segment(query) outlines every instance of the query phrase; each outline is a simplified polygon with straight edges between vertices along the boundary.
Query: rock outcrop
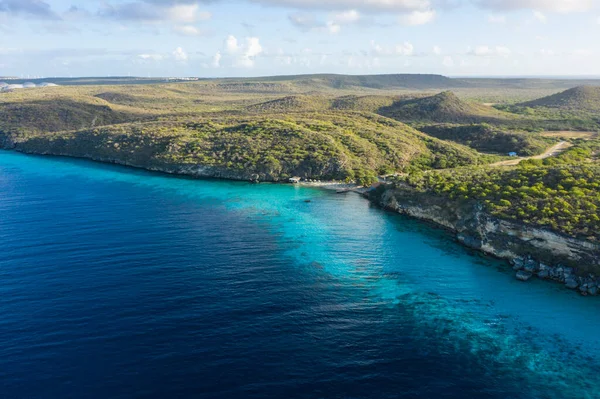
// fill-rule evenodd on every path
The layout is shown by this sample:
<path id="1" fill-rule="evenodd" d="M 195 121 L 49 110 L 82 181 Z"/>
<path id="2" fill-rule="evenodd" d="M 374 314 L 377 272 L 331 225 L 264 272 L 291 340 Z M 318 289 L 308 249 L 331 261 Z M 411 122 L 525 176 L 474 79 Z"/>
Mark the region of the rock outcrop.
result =
<path id="1" fill-rule="evenodd" d="M 530 226 L 514 221 L 503 220 L 486 213 L 480 205 L 475 202 L 468 205 L 456 205 L 432 194 L 419 193 L 408 187 L 397 187 L 387 186 L 371 192 L 368 196 L 375 203 L 387 209 L 441 226 L 456 233 L 457 240 L 466 246 L 511 262 L 519 280 L 526 281 L 535 275 L 540 278 L 558 281 L 571 289 L 585 288 L 580 293 L 587 295 L 596 295 L 600 289 L 600 279 L 595 277 L 600 275 L 600 243 L 588 240 L 570 237 L 546 229 Z"/>

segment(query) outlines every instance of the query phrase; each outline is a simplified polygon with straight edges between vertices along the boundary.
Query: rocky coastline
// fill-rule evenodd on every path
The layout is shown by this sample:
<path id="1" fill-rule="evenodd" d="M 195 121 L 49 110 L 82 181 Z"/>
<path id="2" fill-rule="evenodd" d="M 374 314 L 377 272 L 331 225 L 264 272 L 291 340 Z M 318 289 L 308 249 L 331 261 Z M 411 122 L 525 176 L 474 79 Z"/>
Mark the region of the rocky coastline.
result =
<path id="1" fill-rule="evenodd" d="M 373 203 L 388 210 L 437 225 L 454 233 L 458 242 L 468 247 L 507 261 L 512 265 L 516 278 L 521 281 L 528 281 L 533 278 L 557 282 L 569 289 L 576 290 L 584 296 L 600 296 L 600 243 L 592 241 L 564 236 L 552 231 L 494 217 L 486 213 L 476 203 L 469 206 L 459 206 L 449 203 L 446 199 L 415 192 L 407 187 L 382 186 L 365 194 Z"/>
<path id="2" fill-rule="evenodd" d="M 600 243 L 563 236 L 553 232 L 495 218 L 487 214 L 477 207 L 468 209 L 452 207 L 444 200 L 430 196 L 424 197 L 417 195 L 406 188 L 400 190 L 382 184 L 377 190 L 367 190 L 348 183 L 333 181 L 303 180 L 299 184 L 304 186 L 317 187 L 345 192 L 353 191 L 363 195 L 377 205 L 389 210 L 431 223 L 449 230 L 456 234 L 457 241 L 468 247 L 508 261 L 516 272 L 516 278 L 522 281 L 528 281 L 534 277 L 563 284 L 570 289 L 577 290 L 583 295 L 600 296 Z M 139 162 L 133 159 L 127 160 L 115 157 L 104 157 L 91 154 L 71 154 L 60 151 L 33 151 L 27 148 L 20 148 L 9 136 L 0 142 L 0 148 L 38 155 L 49 155 L 81 158 L 170 174 L 199 178 L 211 178 L 242 181 L 250 181 L 281 182 L 277 179 L 272 179 L 243 171 L 237 171 L 224 168 L 182 164 L 170 164 L 159 162 Z"/>

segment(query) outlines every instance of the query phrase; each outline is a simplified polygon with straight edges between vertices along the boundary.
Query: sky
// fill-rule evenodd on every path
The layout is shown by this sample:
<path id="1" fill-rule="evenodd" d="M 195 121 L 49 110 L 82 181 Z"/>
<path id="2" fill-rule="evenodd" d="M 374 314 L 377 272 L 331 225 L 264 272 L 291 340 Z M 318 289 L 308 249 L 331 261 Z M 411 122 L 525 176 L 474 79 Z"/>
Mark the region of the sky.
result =
<path id="1" fill-rule="evenodd" d="M 0 76 L 39 77 L 66 76 L 223 77 L 332 73 L 348 74 L 433 73 L 451 76 L 537 76 L 600 75 L 600 0 L 209 0 L 0 0 Z"/>

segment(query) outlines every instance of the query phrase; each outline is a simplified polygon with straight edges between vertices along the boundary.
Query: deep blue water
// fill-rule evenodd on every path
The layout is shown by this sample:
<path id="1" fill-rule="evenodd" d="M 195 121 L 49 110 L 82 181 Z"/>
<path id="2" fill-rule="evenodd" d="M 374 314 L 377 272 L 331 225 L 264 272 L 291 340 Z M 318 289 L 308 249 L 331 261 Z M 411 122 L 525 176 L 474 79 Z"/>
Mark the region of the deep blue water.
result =
<path id="1" fill-rule="evenodd" d="M 470 252 L 454 243 L 446 233 L 374 208 L 355 194 L 339 195 L 322 190 L 277 185 L 188 180 L 75 160 L 35 157 L 0 151 L 0 397 L 17 398 L 600 398 L 599 300 L 581 297 L 558 286 L 537 281 L 526 284 L 516 281 L 506 264 Z"/>

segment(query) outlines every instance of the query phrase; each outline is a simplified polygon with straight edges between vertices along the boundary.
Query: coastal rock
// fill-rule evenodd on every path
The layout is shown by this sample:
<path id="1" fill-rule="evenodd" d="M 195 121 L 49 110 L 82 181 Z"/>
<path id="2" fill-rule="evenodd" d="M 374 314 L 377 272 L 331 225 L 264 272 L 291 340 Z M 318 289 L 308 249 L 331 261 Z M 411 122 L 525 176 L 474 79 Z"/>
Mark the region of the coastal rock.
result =
<path id="1" fill-rule="evenodd" d="M 565 284 L 567 288 L 572 289 L 577 289 L 577 288 L 579 285 L 579 283 L 575 277 L 569 277 L 565 279 Z"/>
<path id="2" fill-rule="evenodd" d="M 587 288 L 589 289 L 587 290 L 588 294 L 593 296 L 597 296 L 599 292 L 599 290 L 598 286 L 594 286 L 596 285 Z"/>
<path id="3" fill-rule="evenodd" d="M 524 270 L 531 273 L 532 273 L 538 270 L 538 263 L 531 259 L 526 262 L 525 261 Z"/>
<path id="4" fill-rule="evenodd" d="M 516 273 L 516 278 L 521 281 L 527 281 L 531 279 L 533 275 L 531 272 L 523 271 L 521 270 Z"/>
<path id="5" fill-rule="evenodd" d="M 457 238 L 462 243 L 466 246 L 475 249 L 481 249 L 482 245 L 481 239 L 478 238 L 471 235 L 461 234 L 459 234 Z"/>
<path id="6" fill-rule="evenodd" d="M 518 271 L 518 270 L 522 270 L 525 262 L 523 258 L 516 258 L 511 261 L 511 262 L 513 265 L 513 270 Z"/>
<path id="7" fill-rule="evenodd" d="M 546 279 L 550 278 L 550 274 L 549 270 L 545 269 L 544 270 L 540 270 L 537 275 L 538 275 L 538 277 L 542 279 Z"/>

